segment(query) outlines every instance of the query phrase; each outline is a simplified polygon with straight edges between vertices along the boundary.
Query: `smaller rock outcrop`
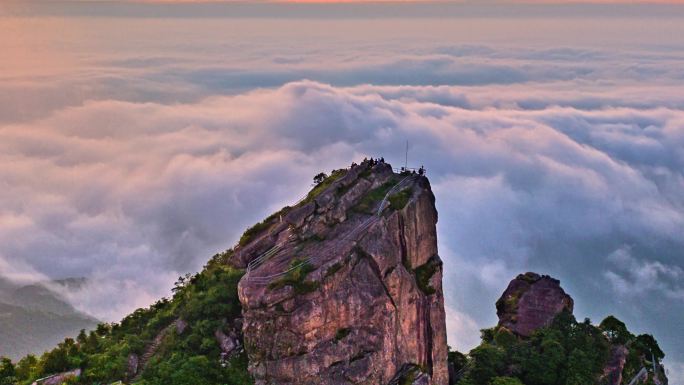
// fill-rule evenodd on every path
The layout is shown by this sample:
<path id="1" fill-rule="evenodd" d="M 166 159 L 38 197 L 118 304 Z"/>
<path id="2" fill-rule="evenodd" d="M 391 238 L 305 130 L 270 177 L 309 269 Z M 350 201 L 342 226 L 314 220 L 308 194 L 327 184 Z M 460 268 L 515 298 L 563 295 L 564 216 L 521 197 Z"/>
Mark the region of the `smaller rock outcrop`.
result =
<path id="1" fill-rule="evenodd" d="M 573 300 L 560 286 L 560 281 L 549 276 L 530 272 L 519 275 L 510 282 L 507 288 L 496 304 L 499 325 L 508 329 L 519 336 L 528 337 L 537 329 L 549 325 L 558 314 L 565 310 L 572 313 L 574 304 Z"/>
<path id="2" fill-rule="evenodd" d="M 242 327 L 242 319 L 236 319 L 231 326 L 227 328 L 217 329 L 214 334 L 215 338 L 221 349 L 223 359 L 227 360 L 235 354 L 242 350 L 243 346 L 242 342 L 243 338 L 241 329 Z"/>

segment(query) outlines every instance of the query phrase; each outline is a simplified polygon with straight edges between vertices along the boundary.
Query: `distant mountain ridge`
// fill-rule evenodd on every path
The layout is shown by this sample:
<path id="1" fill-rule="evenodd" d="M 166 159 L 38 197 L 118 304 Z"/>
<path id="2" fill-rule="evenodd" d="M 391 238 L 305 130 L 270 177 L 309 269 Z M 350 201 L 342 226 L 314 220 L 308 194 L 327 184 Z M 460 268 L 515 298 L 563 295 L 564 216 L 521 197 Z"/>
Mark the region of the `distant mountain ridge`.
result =
<path id="1" fill-rule="evenodd" d="M 39 354 L 55 345 L 66 337 L 75 335 L 82 329 L 93 329 L 99 321 L 77 310 L 55 291 L 50 289 L 51 285 L 63 286 L 67 288 L 77 288 L 85 282 L 85 278 L 75 278 L 46 282 L 41 282 L 25 285 L 16 284 L 0 277 L 0 356 L 6 356 L 12 358 L 17 358 L 30 353 Z"/>

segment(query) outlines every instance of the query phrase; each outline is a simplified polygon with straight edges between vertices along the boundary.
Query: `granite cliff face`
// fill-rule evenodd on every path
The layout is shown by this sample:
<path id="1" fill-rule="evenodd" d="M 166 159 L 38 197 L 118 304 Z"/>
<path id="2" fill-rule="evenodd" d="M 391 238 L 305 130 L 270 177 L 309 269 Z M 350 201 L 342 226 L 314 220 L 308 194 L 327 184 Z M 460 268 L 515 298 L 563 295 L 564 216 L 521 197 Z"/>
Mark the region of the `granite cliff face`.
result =
<path id="1" fill-rule="evenodd" d="M 549 325 L 558 314 L 565 310 L 572 313 L 574 304 L 573 300 L 560 286 L 560 281 L 545 275 L 528 272 L 517 276 L 510 283 L 496 304 L 499 325 L 506 328 L 519 336 L 528 337 L 537 329 Z"/>
<path id="2" fill-rule="evenodd" d="M 442 286 L 442 263 L 437 252 L 436 227 L 437 213 L 427 177 L 411 173 L 395 174 L 389 164 L 366 161 L 345 170 L 338 170 L 313 190 L 304 201 L 273 216 L 260 225 L 260 231 L 236 248 L 230 264 L 249 270 L 239 283 L 238 294 L 243 307 L 243 331 L 250 371 L 258 385 L 273 384 L 421 384 L 446 385 L 448 381 L 446 333 Z"/>

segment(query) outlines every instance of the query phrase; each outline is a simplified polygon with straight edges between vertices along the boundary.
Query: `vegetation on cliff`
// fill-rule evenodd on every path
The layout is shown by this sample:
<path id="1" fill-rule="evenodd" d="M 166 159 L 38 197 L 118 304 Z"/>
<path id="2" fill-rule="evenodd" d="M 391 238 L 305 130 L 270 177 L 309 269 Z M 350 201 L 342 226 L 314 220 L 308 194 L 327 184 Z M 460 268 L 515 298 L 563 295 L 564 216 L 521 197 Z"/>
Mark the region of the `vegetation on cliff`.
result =
<path id="1" fill-rule="evenodd" d="M 255 383 L 248 371 L 248 354 L 242 349 L 244 329 L 252 370 L 260 364 L 271 372 L 254 375 L 258 383 L 286 383 L 278 378 L 289 378 L 293 360 L 302 361 L 295 383 L 320 383 L 322 377 L 334 385 L 342 373 L 350 383 L 366 383 L 376 375 L 376 383 L 443 385 L 448 381 L 441 273 L 442 263 L 437 253 L 434 199 L 427 179 L 411 178 L 410 188 L 392 190 L 403 179 L 384 163 L 373 167 L 366 162 L 356 167 L 315 176 L 315 187 L 303 201 L 293 207 L 286 207 L 244 232 L 237 248 L 213 256 L 201 272 L 178 278 L 170 298 L 164 298 L 145 309 L 138 309 L 118 323 L 98 325 L 97 329 L 68 339 L 39 357 L 28 355 L 15 364 L 7 359 L 0 359 L 0 385 L 27 385 L 42 377 L 76 370 L 80 375 L 58 381 L 62 384 L 103 385 L 121 381 L 142 385 L 242 385 Z M 498 327 L 482 330 L 482 343 L 466 355 L 450 351 L 451 381 L 461 385 L 612 385 L 633 377 L 644 367 L 659 367 L 664 355 L 652 335 L 633 335 L 621 321 L 611 316 L 596 326 L 587 319 L 579 323 L 572 314 L 572 300 L 553 278 L 526 272 L 514 279 L 497 303 Z M 238 269 L 271 248 L 287 252 L 288 271 L 275 263 L 271 282 L 240 282 L 245 270 Z M 387 350 L 378 336 L 396 335 L 404 345 Z M 279 232 L 283 232 L 292 243 L 272 246 Z M 375 212 L 385 197 L 391 210 Z M 352 218 L 363 231 L 343 227 Z M 328 258 L 325 263 L 309 258 L 316 255 Z M 337 252 L 327 257 L 325 243 Z M 654 384 L 654 376 L 648 376 L 642 384 Z M 274 357 L 288 358 L 281 366 Z M 242 254 L 254 254 L 249 258 L 235 259 Z M 424 333 L 411 335 L 421 327 Z"/>
<path id="2" fill-rule="evenodd" d="M 593 325 L 588 318 L 579 323 L 569 311 L 562 311 L 549 326 L 538 329 L 528 338 L 516 336 L 503 326 L 482 330 L 482 343 L 466 355 L 453 351 L 448 358 L 459 374 L 458 385 L 567 385 L 610 384 L 615 379 L 605 372 L 615 348 L 621 346 L 626 346 L 629 351 L 622 373 L 623 383 L 627 382 L 638 373 L 642 367 L 652 367 L 651 358 L 651 351 L 658 367 L 664 355 L 652 335 L 642 335 L 636 336 L 629 332 L 623 323 L 612 316 L 608 317 L 598 326 Z M 643 384 L 655 384 L 652 374 Z"/>
<path id="3" fill-rule="evenodd" d="M 15 366 L 8 360 L 3 360 L 0 372 L 0 384 L 29 384 L 38 378 L 75 369 L 82 369 L 82 375 L 67 381 L 72 384 L 107 384 L 134 376 L 130 371 L 130 358 L 134 355 L 141 356 L 158 335 L 180 318 L 187 326 L 180 333 L 173 330 L 165 335 L 155 353 L 146 364 L 142 375 L 136 379 L 136 383 L 150 385 L 223 384 L 240 385 L 252 383 L 246 369 L 247 361 L 244 351 L 236 354 L 226 362 L 220 362 L 220 347 L 215 338 L 215 330 L 220 330 L 240 314 L 241 307 L 237 297 L 237 284 L 244 272 L 221 264 L 227 254 L 217 254 L 209 263 L 202 272 L 180 278 L 173 290 L 174 294 L 171 299 L 164 298 L 146 309 L 138 309 L 119 323 L 101 324 L 93 331 L 89 333 L 82 331 L 75 339 L 67 338 L 55 348 L 38 357 L 31 355 L 24 357 Z"/>
<path id="4" fill-rule="evenodd" d="M 5 357 L 0 359 L 0 385 L 28 385 L 39 379 L 80 369 L 80 376 L 65 376 L 59 383 L 101 385 L 122 381 L 144 385 L 241 385 L 254 383 L 247 370 L 247 355 L 241 348 L 226 356 L 217 340 L 217 331 L 227 330 L 241 314 L 241 305 L 238 299 L 237 286 L 245 271 L 232 267 L 227 263 L 234 251 L 229 250 L 213 256 L 201 272 L 179 278 L 172 290 L 174 296 L 162 299 L 145 309 L 138 309 L 118 323 L 102 323 L 90 332 L 82 330 L 76 338 L 67 338 L 52 349 L 39 356 L 28 355 L 15 363 Z M 295 269 L 271 286 L 272 290 L 282 285 L 292 285 L 297 292 L 307 292 L 315 289 L 314 284 L 303 280 L 312 267 L 295 259 Z M 244 231 L 238 244 L 244 246 L 262 234 L 282 216 L 288 213 L 293 207 L 286 207 Z M 332 170 L 329 176 L 322 173 L 314 178 L 315 186 L 299 205 L 308 203 L 347 173 L 346 169 Z"/>

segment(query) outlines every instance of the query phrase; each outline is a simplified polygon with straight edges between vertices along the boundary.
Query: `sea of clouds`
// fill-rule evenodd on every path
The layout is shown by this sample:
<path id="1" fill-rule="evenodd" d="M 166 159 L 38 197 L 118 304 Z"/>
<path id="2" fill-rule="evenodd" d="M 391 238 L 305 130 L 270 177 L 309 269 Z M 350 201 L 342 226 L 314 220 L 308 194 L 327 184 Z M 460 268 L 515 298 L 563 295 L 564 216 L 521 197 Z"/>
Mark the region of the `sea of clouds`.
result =
<path id="1" fill-rule="evenodd" d="M 521 34 L 511 20 L 487 20 L 480 24 L 433 21 L 430 28 L 416 21 L 340 21 L 324 26 L 317 21 L 180 21 L 80 20 L 45 20 L 47 34 L 26 39 L 31 46 L 55 39 L 44 51 L 21 52 L 31 66 L 6 64 L 0 87 L 0 274 L 20 282 L 80 276 L 90 279 L 81 290 L 65 293 L 76 307 L 109 322 L 167 295 L 178 275 L 199 270 L 212 254 L 230 247 L 245 228 L 309 191 L 312 176 L 374 155 L 399 165 L 403 162 L 405 142 L 410 141 L 409 165 L 426 167 L 437 199 L 440 255 L 444 261 L 450 345 L 466 351 L 479 341 L 479 329 L 496 323 L 494 302 L 514 275 L 529 270 L 556 276 L 575 300 L 577 318 L 590 317 L 596 322 L 613 313 L 634 331 L 654 333 L 668 355 L 672 377 L 681 376 L 684 289 L 684 51 L 676 39 L 661 40 L 677 28 L 662 22 L 612 21 L 606 33 L 637 25 L 645 32 L 632 39 L 594 39 L 579 32 L 598 27 L 594 24 L 541 26 L 557 36 Z M 33 21 L 0 18 L 0 24 L 23 32 Z M 62 33 L 48 38 L 49 30 L 63 27 Z M 501 41 L 508 32 L 519 39 Z M 34 65 L 43 58 L 52 65 Z"/>

